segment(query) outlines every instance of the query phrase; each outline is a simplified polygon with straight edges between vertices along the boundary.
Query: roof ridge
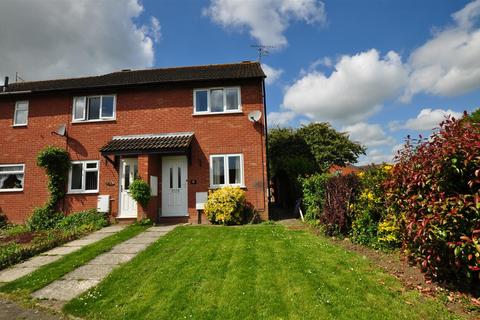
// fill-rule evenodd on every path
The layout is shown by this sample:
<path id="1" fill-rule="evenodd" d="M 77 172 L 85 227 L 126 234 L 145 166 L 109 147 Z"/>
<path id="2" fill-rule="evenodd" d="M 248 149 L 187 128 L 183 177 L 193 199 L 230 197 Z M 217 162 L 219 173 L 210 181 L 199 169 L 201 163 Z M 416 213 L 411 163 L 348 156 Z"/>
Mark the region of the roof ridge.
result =
<path id="1" fill-rule="evenodd" d="M 41 83 L 45 82 L 62 81 L 71 80 L 86 79 L 99 78 L 114 74 L 130 73 L 137 72 L 146 72 L 164 70 L 192 69 L 202 67 L 220 67 L 241 65 L 248 64 L 260 64 L 256 61 L 243 61 L 241 62 L 237 62 L 218 64 L 205 64 L 186 66 L 165 67 L 157 68 L 149 68 L 132 70 L 124 71 L 115 71 L 107 73 L 100 74 L 87 76 L 74 77 L 62 78 L 49 79 L 39 80 L 26 81 L 10 83 L 9 86 L 12 86 L 18 84 Z"/>

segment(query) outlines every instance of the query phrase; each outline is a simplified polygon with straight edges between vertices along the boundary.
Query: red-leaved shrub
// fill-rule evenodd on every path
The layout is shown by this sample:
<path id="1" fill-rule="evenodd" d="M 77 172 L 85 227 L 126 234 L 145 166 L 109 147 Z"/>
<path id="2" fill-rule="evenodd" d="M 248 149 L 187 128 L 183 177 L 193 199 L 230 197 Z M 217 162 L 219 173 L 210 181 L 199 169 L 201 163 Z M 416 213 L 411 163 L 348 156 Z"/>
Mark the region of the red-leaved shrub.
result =
<path id="1" fill-rule="evenodd" d="M 325 226 L 325 231 L 327 235 L 347 235 L 351 229 L 352 219 L 350 211 L 350 204 L 353 200 L 359 188 L 359 179 L 354 173 L 342 176 L 332 176 L 327 180 L 325 188 L 325 200 L 323 213 L 320 218 L 320 222 Z"/>
<path id="2" fill-rule="evenodd" d="M 408 137 L 405 147 L 396 156 L 396 164 L 391 172 L 391 177 L 386 183 L 389 204 L 399 209 L 407 225 L 404 231 L 404 249 L 411 259 L 420 264 L 423 270 L 433 277 L 442 279 L 467 281 L 472 284 L 479 281 L 480 259 L 480 129 L 478 124 L 461 120 L 449 119 L 441 123 L 440 128 L 428 139 L 413 140 Z"/>

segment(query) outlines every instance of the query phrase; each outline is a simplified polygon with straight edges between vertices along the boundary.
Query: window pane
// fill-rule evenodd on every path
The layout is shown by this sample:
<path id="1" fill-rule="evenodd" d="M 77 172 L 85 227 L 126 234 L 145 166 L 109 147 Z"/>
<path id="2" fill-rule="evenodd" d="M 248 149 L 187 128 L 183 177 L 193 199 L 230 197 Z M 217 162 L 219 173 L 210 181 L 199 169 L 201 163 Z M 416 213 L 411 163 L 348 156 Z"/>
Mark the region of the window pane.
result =
<path id="1" fill-rule="evenodd" d="M 227 110 L 237 110 L 239 106 L 238 91 L 237 89 L 226 89 L 226 106 Z"/>
<path id="2" fill-rule="evenodd" d="M 130 179 L 130 165 L 126 164 L 125 166 L 124 177 L 124 186 L 125 190 L 128 190 L 131 182 Z"/>
<path id="3" fill-rule="evenodd" d="M 223 89 L 214 89 L 216 90 L 211 90 L 210 103 L 211 101 L 211 112 L 222 112 L 224 111 L 223 104 Z"/>
<path id="4" fill-rule="evenodd" d="M 134 180 L 138 178 L 138 165 L 136 164 L 134 164 L 134 173 L 133 171 Z"/>
<path id="5" fill-rule="evenodd" d="M 10 165 L 6 166 L 0 166 L 0 172 L 11 171 L 19 171 L 23 172 L 23 166 L 19 165 Z"/>
<path id="6" fill-rule="evenodd" d="M 88 98 L 88 119 L 90 120 L 99 119 L 100 117 L 100 97 L 90 97 L 92 98 Z"/>
<path id="7" fill-rule="evenodd" d="M 240 156 L 229 156 L 228 159 L 229 180 L 229 184 L 239 184 L 241 183 L 240 162 Z"/>
<path id="8" fill-rule="evenodd" d="M 0 173 L 0 190 L 7 189 L 23 189 L 23 181 L 24 175 L 22 174 L 10 174 Z"/>
<path id="9" fill-rule="evenodd" d="M 77 97 L 76 99 L 75 97 L 74 114 L 74 119 L 77 120 L 82 120 L 84 119 L 85 105 L 85 97 Z"/>
<path id="10" fill-rule="evenodd" d="M 178 187 L 180 190 L 181 186 L 181 169 L 182 168 L 178 167 Z"/>
<path id="11" fill-rule="evenodd" d="M 16 105 L 16 109 L 21 111 L 25 111 L 28 110 L 28 103 L 26 102 L 18 102 Z"/>
<path id="12" fill-rule="evenodd" d="M 82 178 L 83 164 L 79 163 L 77 164 L 72 164 L 72 170 L 71 189 L 73 190 L 77 190 L 82 189 Z"/>
<path id="13" fill-rule="evenodd" d="M 207 90 L 203 90 L 201 91 L 196 91 L 195 94 L 195 111 L 198 112 L 203 112 L 208 111 L 208 92 Z"/>
<path id="14" fill-rule="evenodd" d="M 97 180 L 98 175 L 98 171 L 89 171 L 91 172 L 86 172 L 85 177 L 86 181 L 85 186 L 85 190 L 97 190 L 98 184 L 97 186 L 98 178 Z"/>
<path id="15" fill-rule="evenodd" d="M 102 99 L 102 118 L 111 118 L 113 117 L 114 101 L 114 97 L 112 96 L 103 96 Z"/>
<path id="16" fill-rule="evenodd" d="M 224 162 L 224 157 L 214 157 L 212 158 L 213 178 L 213 185 L 221 185 L 225 184 Z"/>
<path id="17" fill-rule="evenodd" d="M 28 111 L 24 110 L 17 110 L 15 114 L 15 119 L 14 124 L 18 125 L 21 124 L 25 124 L 27 123 Z"/>
<path id="18" fill-rule="evenodd" d="M 86 166 L 86 168 L 91 169 L 96 169 L 97 167 L 97 163 L 87 163 Z"/>

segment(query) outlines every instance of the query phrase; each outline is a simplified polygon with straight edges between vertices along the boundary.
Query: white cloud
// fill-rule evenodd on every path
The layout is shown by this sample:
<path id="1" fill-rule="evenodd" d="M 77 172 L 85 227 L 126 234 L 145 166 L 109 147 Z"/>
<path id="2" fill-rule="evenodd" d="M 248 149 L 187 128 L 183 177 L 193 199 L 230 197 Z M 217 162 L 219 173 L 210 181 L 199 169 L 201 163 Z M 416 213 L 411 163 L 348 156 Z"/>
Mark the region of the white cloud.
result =
<path id="1" fill-rule="evenodd" d="M 234 30 L 240 30 L 247 28 L 251 36 L 259 41 L 260 44 L 267 45 L 274 45 L 280 47 L 287 45 L 288 41 L 283 34 L 292 20 L 302 20 L 309 24 L 320 24 L 325 22 L 326 16 L 323 2 L 316 0 L 263 0 L 259 1 L 255 0 L 211 0 L 209 7 L 203 10 L 203 14 L 209 17 L 215 22 L 221 25 L 225 28 L 231 28 Z"/>
<path id="2" fill-rule="evenodd" d="M 366 155 L 359 158 L 358 165 L 368 165 L 373 163 L 375 164 L 379 164 L 384 162 L 389 163 L 393 163 L 394 153 L 393 148 L 392 150 L 370 149 L 372 150 L 368 150 Z"/>
<path id="3" fill-rule="evenodd" d="M 432 38 L 412 53 L 409 59 L 409 64 L 412 70 L 408 85 L 401 101 L 407 102 L 417 93 L 424 92 L 436 95 L 453 96 L 465 93 L 472 90 L 480 88 L 480 29 L 475 27 L 480 15 L 480 0 L 476 0 L 468 4 L 461 10 L 453 14 L 454 25 L 446 28 L 434 34 Z"/>
<path id="4" fill-rule="evenodd" d="M 288 111 L 286 112 L 272 112 L 268 113 L 267 120 L 269 129 L 270 128 L 279 127 L 283 127 L 288 125 L 290 121 L 294 119 L 297 115 L 293 112 Z"/>
<path id="5" fill-rule="evenodd" d="M 127 68 L 140 68 L 151 67 L 154 63 L 154 43 L 160 39 L 160 22 L 152 16 L 149 26 L 139 26 L 134 21 L 143 11 L 142 5 L 136 0 L 104 0 L 100 1 L 90 0 L 74 1 L 50 0 L 48 1 L 0 1 L 0 63 L 1 77 L 8 75 L 13 78 L 17 70 L 25 80 L 33 80 L 104 73 Z"/>
<path id="6" fill-rule="evenodd" d="M 408 119 L 405 123 L 401 123 L 397 121 L 389 124 L 390 128 L 392 131 L 400 129 L 407 129 L 419 131 L 424 131 L 431 130 L 439 126 L 439 124 L 447 118 L 452 117 L 458 119 L 462 117 L 463 113 L 450 110 L 437 109 L 425 108 L 420 111 L 416 118 Z"/>
<path id="7" fill-rule="evenodd" d="M 283 70 L 281 69 L 276 69 L 266 64 L 262 64 L 261 66 L 267 77 L 265 80 L 266 84 L 269 85 L 273 84 L 273 83 L 279 79 L 283 72 Z"/>
<path id="8" fill-rule="evenodd" d="M 396 96 L 405 85 L 407 78 L 407 71 L 398 54 L 393 51 L 389 52 L 382 58 L 377 50 L 372 49 L 352 56 L 344 56 L 335 64 L 333 72 L 328 76 L 321 72 L 312 71 L 303 76 L 286 89 L 283 103 L 285 107 L 299 114 L 303 114 L 314 120 L 327 121 L 337 121 L 348 124 L 363 120 L 381 109 L 381 105 L 385 100 Z"/>
<path id="9" fill-rule="evenodd" d="M 396 141 L 393 137 L 387 136 L 380 124 L 369 124 L 364 122 L 360 122 L 349 126 L 343 127 L 342 131 L 348 132 L 351 140 L 359 142 L 364 145 L 368 147 L 376 147 L 384 145 L 392 145 L 396 143 Z"/>

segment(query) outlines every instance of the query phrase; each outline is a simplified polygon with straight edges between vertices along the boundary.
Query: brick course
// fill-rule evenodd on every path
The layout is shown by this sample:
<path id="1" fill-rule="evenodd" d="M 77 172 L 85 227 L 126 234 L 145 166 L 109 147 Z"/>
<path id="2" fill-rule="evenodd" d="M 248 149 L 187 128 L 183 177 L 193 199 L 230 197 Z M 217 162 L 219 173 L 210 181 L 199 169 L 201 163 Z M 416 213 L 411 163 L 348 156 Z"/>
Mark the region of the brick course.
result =
<path id="1" fill-rule="evenodd" d="M 96 207 L 97 196 L 107 194 L 111 197 L 111 216 L 116 217 L 118 213 L 118 168 L 101 156 L 99 149 L 114 136 L 121 135 L 184 132 L 195 132 L 188 169 L 188 178 L 198 183 L 188 185 L 188 201 L 189 221 L 197 223 L 197 214 L 195 208 L 195 193 L 209 190 L 209 154 L 242 153 L 244 157 L 244 166 L 247 200 L 259 210 L 263 218 L 268 218 L 266 190 L 266 161 L 263 116 L 259 123 L 251 123 L 246 116 L 252 110 L 263 110 L 262 79 L 251 79 L 163 85 L 94 91 L 59 92 L 47 94 L 0 96 L 0 164 L 25 163 L 24 191 L 20 192 L 0 192 L 0 212 L 5 213 L 10 221 L 21 222 L 27 218 L 34 207 L 43 205 L 48 198 L 47 181 L 43 170 L 36 165 L 36 153 L 47 145 L 56 145 L 67 149 L 72 160 L 100 160 L 100 181 L 98 194 L 83 194 L 67 195 L 61 206 L 66 213 Z M 193 88 L 215 87 L 218 86 L 241 86 L 242 114 L 193 115 Z M 102 122 L 72 123 L 72 104 L 74 96 L 94 94 L 113 94 L 117 94 L 116 113 L 116 120 Z M 161 157 L 141 155 L 139 159 L 139 175 L 147 181 L 148 176 L 157 173 L 159 184 L 159 196 L 152 200 L 146 213 L 151 218 L 156 220 L 157 208 L 161 206 Z M 12 127 L 15 101 L 29 100 L 28 127 Z M 66 138 L 51 134 L 63 123 L 67 124 L 68 144 Z"/>

